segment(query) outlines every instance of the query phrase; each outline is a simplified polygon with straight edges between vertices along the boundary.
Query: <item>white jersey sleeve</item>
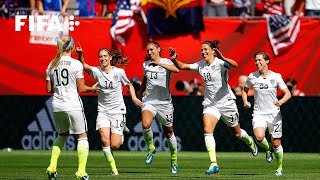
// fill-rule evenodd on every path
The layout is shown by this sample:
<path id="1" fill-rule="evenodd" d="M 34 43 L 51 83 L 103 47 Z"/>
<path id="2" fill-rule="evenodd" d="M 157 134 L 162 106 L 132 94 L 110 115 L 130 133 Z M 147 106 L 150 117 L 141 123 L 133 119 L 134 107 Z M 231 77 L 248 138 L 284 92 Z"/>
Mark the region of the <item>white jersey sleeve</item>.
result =
<path id="1" fill-rule="evenodd" d="M 120 70 L 119 74 L 121 83 L 125 86 L 130 83 L 130 81 L 127 77 L 125 72 L 124 69 L 118 69 Z"/>
<path id="2" fill-rule="evenodd" d="M 277 74 L 279 75 L 275 78 L 277 78 L 278 86 L 282 91 L 284 89 L 288 87 L 286 85 L 282 78 L 282 75 L 281 74 Z"/>

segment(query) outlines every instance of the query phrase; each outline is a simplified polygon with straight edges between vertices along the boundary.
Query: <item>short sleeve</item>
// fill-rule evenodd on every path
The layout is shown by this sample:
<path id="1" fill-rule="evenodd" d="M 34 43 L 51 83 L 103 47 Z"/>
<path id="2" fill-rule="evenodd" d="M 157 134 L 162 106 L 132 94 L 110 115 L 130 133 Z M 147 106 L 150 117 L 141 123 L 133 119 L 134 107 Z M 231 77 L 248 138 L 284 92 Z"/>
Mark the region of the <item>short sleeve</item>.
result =
<path id="1" fill-rule="evenodd" d="M 199 72 L 199 62 L 197 62 L 189 65 L 190 69 L 190 70 Z"/>
<path id="2" fill-rule="evenodd" d="M 250 74 L 247 79 L 246 82 L 245 87 L 250 88 L 251 88 L 253 84 L 252 83 L 252 74 Z"/>
<path id="3" fill-rule="evenodd" d="M 282 78 L 281 74 L 278 74 L 277 78 L 278 86 L 282 91 L 284 89 L 288 87 L 286 85 Z"/>
<path id="4" fill-rule="evenodd" d="M 75 77 L 78 79 L 84 78 L 83 71 L 83 65 L 78 61 L 74 61 L 76 62 L 75 71 Z"/>
<path id="5" fill-rule="evenodd" d="M 127 77 L 125 72 L 124 69 L 120 69 L 120 80 L 122 84 L 126 86 L 126 85 L 130 83 L 130 81 Z"/>

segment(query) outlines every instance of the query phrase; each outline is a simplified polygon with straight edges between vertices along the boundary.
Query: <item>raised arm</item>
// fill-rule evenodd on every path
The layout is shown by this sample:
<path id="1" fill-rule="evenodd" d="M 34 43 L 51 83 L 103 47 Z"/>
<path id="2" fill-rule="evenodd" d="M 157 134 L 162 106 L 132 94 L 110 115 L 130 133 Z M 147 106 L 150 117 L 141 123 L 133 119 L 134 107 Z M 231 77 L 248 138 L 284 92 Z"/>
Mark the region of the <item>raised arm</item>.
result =
<path id="1" fill-rule="evenodd" d="M 238 66 L 238 64 L 233 60 L 229 58 L 224 57 L 222 53 L 221 54 L 221 50 L 220 52 L 217 48 L 214 48 L 214 52 L 215 51 L 218 58 L 228 63 L 229 67 L 230 68 L 234 68 Z"/>
<path id="2" fill-rule="evenodd" d="M 181 62 L 177 60 L 178 55 L 175 50 L 174 48 L 169 48 L 169 52 L 171 61 L 172 61 L 177 68 L 181 70 L 190 70 L 190 64 L 186 64 Z"/>
<path id="3" fill-rule="evenodd" d="M 81 46 L 79 42 L 77 48 L 76 46 L 76 51 L 78 55 L 78 59 L 83 65 L 84 70 L 89 74 L 92 72 L 92 67 L 90 65 L 86 64 L 84 59 L 83 52 L 83 48 L 82 50 Z"/>

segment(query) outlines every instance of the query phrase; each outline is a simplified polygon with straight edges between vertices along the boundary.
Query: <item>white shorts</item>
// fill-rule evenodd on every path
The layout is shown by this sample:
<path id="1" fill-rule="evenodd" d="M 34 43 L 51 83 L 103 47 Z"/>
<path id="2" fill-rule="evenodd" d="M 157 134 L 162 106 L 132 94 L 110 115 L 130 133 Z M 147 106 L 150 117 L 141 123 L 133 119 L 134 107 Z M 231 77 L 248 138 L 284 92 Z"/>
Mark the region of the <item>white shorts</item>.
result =
<path id="1" fill-rule="evenodd" d="M 208 105 L 204 106 L 203 113 L 203 114 L 207 113 L 212 115 L 218 119 L 219 120 L 221 116 L 221 118 L 227 126 L 231 127 L 235 127 L 239 122 L 239 115 L 235 100 L 229 100 L 222 104 L 212 105 Z"/>
<path id="2" fill-rule="evenodd" d="M 100 129 L 101 128 L 110 128 L 112 133 L 123 135 L 123 130 L 126 124 L 126 118 L 125 114 L 110 114 L 102 112 L 98 112 L 98 115 L 96 121 L 96 130 Z"/>
<path id="3" fill-rule="evenodd" d="M 142 111 L 147 110 L 151 111 L 154 117 L 155 117 L 158 119 L 159 123 L 167 127 L 172 127 L 173 125 L 173 113 L 174 109 L 172 104 L 171 103 L 165 104 L 157 104 L 143 103 L 142 107 Z"/>
<path id="4" fill-rule="evenodd" d="M 81 134 L 87 132 L 87 123 L 84 112 L 82 111 L 71 111 L 67 112 L 53 112 L 53 114 L 56 130 L 59 134 L 68 132 L 71 134 Z"/>
<path id="5" fill-rule="evenodd" d="M 280 111 L 279 113 L 271 114 L 253 114 L 252 124 L 253 128 L 254 129 L 258 127 L 263 127 L 261 128 L 267 129 L 268 127 L 269 134 L 272 135 L 273 138 L 281 138 L 282 136 L 282 117 Z"/>

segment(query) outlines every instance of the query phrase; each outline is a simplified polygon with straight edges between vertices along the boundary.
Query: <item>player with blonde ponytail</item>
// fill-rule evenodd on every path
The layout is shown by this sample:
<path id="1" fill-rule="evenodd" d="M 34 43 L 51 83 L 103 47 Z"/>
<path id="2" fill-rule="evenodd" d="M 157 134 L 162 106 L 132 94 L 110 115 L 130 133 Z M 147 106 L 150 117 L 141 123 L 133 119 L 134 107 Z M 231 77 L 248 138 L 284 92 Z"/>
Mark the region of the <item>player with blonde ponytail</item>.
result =
<path id="1" fill-rule="evenodd" d="M 78 163 L 78 170 L 75 174 L 77 179 L 89 180 L 89 176 L 86 172 L 86 166 L 89 149 L 89 145 L 86 132 L 87 132 L 87 124 L 83 108 L 83 105 L 80 97 L 78 91 L 83 92 L 88 92 L 95 91 L 99 89 L 96 84 L 91 87 L 86 86 L 85 83 L 83 73 L 83 65 L 77 60 L 72 58 L 71 56 L 75 49 L 73 38 L 68 35 L 59 36 L 57 43 L 57 53 L 54 59 L 49 64 L 46 71 L 46 88 L 47 92 L 53 94 L 52 106 L 53 108 L 53 115 L 55 123 L 55 128 L 59 135 L 53 142 L 51 158 L 49 167 L 47 169 L 47 174 L 49 179 L 57 180 L 57 163 L 62 149 L 69 134 L 74 134 L 78 141 L 77 145 Z"/>

